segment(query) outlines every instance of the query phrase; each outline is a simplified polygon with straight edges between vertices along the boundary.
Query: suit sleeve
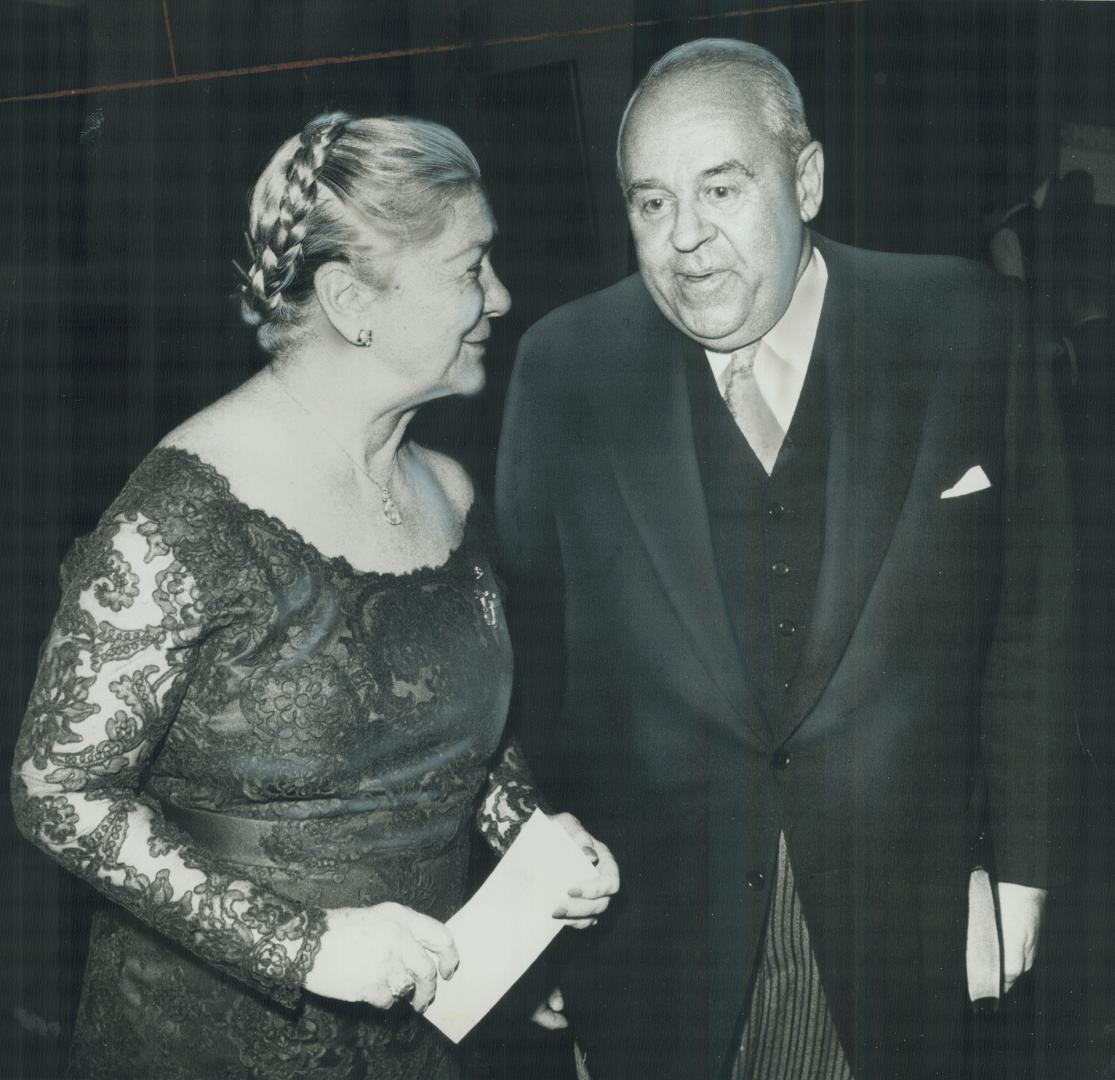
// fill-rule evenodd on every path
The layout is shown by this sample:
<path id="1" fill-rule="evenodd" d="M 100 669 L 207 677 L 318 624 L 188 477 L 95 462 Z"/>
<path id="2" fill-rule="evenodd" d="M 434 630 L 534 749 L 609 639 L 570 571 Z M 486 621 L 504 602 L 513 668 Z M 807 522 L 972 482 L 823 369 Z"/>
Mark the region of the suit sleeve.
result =
<path id="1" fill-rule="evenodd" d="M 1081 746 L 1078 734 L 1078 689 L 1080 685 L 1079 588 L 1071 502 L 1062 429 L 1048 367 L 1031 349 L 1020 289 L 1013 289 L 1005 432 L 1000 599 L 982 686 L 981 751 L 987 788 L 989 826 L 998 880 L 1040 887 L 1052 887 L 1068 878 L 1080 812 Z"/>

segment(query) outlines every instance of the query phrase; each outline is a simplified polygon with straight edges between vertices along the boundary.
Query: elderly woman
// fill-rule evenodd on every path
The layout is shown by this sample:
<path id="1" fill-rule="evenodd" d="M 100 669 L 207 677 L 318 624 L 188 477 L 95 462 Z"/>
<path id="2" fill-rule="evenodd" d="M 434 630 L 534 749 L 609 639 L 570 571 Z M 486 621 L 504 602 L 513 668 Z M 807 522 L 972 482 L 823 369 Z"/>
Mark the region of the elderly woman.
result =
<path id="1" fill-rule="evenodd" d="M 458 963 L 452 936 L 442 921 L 462 902 L 473 822 L 499 850 L 534 804 L 512 746 L 500 751 L 512 664 L 497 585 L 489 566 L 485 525 L 467 475 L 452 461 L 406 439 L 408 423 L 422 402 L 482 387 L 485 341 L 510 300 L 490 263 L 494 224 L 471 152 L 442 126 L 409 119 L 353 119 L 337 114 L 318 118 L 280 148 L 253 189 L 242 309 L 271 361 L 253 378 L 173 431 L 138 467 L 93 534 L 75 546 L 63 569 L 64 593 L 19 740 L 13 785 L 16 814 L 27 836 L 114 901 L 95 922 L 75 1038 L 73 1070 L 79 1076 L 113 1078 L 441 1078 L 459 1074 L 452 1047 L 420 1014 Z M 575 889 L 555 916 L 581 927 L 595 920 L 619 885 L 608 850 L 563 814 L 565 828 L 600 855 L 596 876 Z"/>

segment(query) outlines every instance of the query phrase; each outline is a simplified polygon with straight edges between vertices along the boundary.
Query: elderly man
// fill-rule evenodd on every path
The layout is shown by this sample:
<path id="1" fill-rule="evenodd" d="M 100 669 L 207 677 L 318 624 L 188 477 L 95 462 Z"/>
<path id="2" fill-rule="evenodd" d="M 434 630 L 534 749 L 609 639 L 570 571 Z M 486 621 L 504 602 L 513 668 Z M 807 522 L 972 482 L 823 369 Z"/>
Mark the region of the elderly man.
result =
<path id="1" fill-rule="evenodd" d="M 497 505 L 510 575 L 519 669 L 518 722 L 533 762 L 552 790 L 611 844 L 625 875 L 626 896 L 561 974 L 566 1003 L 593 1080 L 637 1077 L 896 1080 L 948 1076 L 958 1067 L 965 1020 L 969 878 L 982 831 L 994 852 L 1005 988 L 1032 964 L 1047 888 L 1059 878 L 1073 806 L 1076 742 L 1071 709 L 1073 592 L 1063 462 L 1047 384 L 1030 365 L 1016 289 L 959 259 L 872 254 L 830 242 L 806 228 L 822 205 L 823 148 L 811 139 L 794 79 L 768 51 L 738 41 L 704 40 L 681 46 L 656 63 L 634 94 L 620 128 L 617 163 L 641 273 L 548 315 L 523 338 L 507 406 Z"/>

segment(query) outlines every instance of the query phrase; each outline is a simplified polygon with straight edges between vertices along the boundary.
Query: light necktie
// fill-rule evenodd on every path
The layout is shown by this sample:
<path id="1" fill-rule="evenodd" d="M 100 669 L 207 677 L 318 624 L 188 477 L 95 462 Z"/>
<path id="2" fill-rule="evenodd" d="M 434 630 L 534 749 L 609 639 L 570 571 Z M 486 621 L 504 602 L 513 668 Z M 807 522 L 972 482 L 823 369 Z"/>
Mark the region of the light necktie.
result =
<path id="1" fill-rule="evenodd" d="M 760 343 L 756 341 L 734 352 L 727 371 L 724 398 L 741 432 L 768 474 L 772 472 L 786 434 L 764 398 L 755 376 L 755 365 Z"/>

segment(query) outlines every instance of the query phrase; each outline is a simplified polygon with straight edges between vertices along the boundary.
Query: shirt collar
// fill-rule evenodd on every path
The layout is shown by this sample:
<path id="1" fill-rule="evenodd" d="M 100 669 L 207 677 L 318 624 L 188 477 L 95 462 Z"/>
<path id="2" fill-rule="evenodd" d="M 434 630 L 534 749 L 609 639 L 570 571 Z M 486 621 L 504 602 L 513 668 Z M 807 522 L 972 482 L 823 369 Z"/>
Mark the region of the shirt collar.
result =
<path id="1" fill-rule="evenodd" d="M 763 343 L 783 360 L 802 373 L 807 369 L 817 332 L 828 277 L 826 264 L 815 246 L 806 267 L 798 281 L 789 305 L 781 318 L 763 338 Z"/>
<path id="2" fill-rule="evenodd" d="M 814 245 L 810 257 L 795 287 L 790 303 L 781 317 L 762 339 L 762 345 L 769 349 L 803 376 L 808 367 L 816 336 L 828 278 L 827 266 L 819 250 Z M 716 381 L 721 382 L 731 359 L 731 353 L 721 353 L 705 350 Z"/>

